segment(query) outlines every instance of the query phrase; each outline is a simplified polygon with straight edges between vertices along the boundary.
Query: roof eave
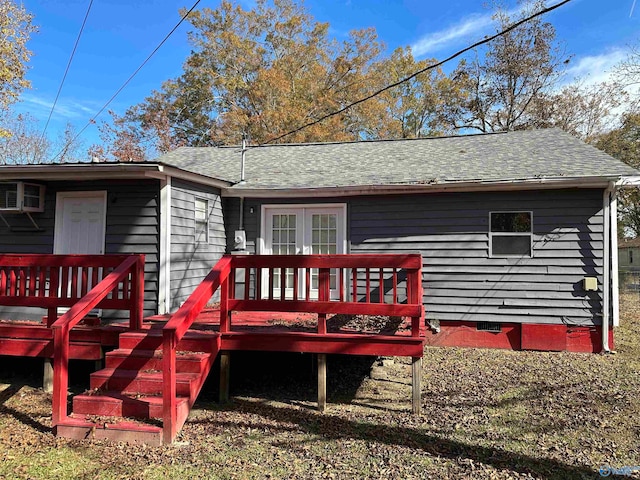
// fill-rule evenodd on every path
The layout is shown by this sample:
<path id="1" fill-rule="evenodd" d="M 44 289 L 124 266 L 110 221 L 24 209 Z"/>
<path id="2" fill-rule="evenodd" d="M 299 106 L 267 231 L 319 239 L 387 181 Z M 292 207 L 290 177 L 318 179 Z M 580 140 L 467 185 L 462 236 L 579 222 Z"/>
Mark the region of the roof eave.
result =
<path id="1" fill-rule="evenodd" d="M 0 181 L 7 180 L 20 180 L 26 178 L 45 181 L 76 179 L 81 175 L 81 180 L 94 180 L 112 178 L 138 178 L 159 171 L 159 165 L 153 163 L 145 164 L 137 163 L 133 164 L 115 163 L 87 163 L 85 164 L 50 164 L 28 165 L 5 165 L 0 168 Z"/>
<path id="2" fill-rule="evenodd" d="M 542 178 L 515 180 L 481 181 L 421 184 L 399 184 L 322 187 L 317 188 L 307 187 L 281 189 L 277 188 L 250 188 L 235 186 L 223 190 L 223 196 L 232 197 L 277 198 L 289 198 L 305 196 L 326 197 L 420 193 L 457 192 L 526 190 L 543 189 L 574 188 L 605 188 L 612 182 L 623 184 L 626 177 L 619 176 Z"/>
<path id="3" fill-rule="evenodd" d="M 27 178 L 33 180 L 48 181 L 79 180 L 79 176 L 83 180 L 131 179 L 148 178 L 163 179 L 171 177 L 219 188 L 227 188 L 233 184 L 230 182 L 187 171 L 174 167 L 154 162 L 143 163 L 97 163 L 75 164 L 50 164 L 28 165 L 8 165 L 0 167 L 0 181 L 21 180 Z"/>

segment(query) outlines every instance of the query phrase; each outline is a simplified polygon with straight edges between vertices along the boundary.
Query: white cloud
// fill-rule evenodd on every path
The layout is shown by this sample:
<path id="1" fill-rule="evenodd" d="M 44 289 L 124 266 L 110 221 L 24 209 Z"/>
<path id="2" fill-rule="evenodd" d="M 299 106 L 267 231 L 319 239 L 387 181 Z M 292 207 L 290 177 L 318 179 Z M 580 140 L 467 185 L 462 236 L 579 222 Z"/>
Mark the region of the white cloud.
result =
<path id="1" fill-rule="evenodd" d="M 483 15 L 479 14 L 474 14 L 443 30 L 431 33 L 426 35 L 411 45 L 412 53 L 417 57 L 421 57 L 431 53 L 439 51 L 449 46 L 460 44 L 464 39 L 474 35 L 478 35 L 487 30 L 492 23 L 491 15 L 487 14 Z"/>
<path id="2" fill-rule="evenodd" d="M 495 33 L 492 28 L 495 23 L 492 18 L 493 12 L 485 13 L 473 13 L 465 17 L 456 23 L 449 26 L 442 30 L 430 33 L 422 37 L 410 46 L 415 57 L 423 57 L 443 50 L 448 47 L 453 47 L 477 41 L 481 40 L 487 34 Z M 518 9 L 506 11 L 506 14 L 510 17 L 517 15 Z"/>
<path id="3" fill-rule="evenodd" d="M 610 80 L 614 67 L 627 57 L 628 53 L 628 49 L 620 47 L 616 47 L 599 54 L 580 57 L 572 59 L 572 63 L 567 70 L 565 77 L 567 84 L 577 79 L 581 80 L 586 84 L 595 84 Z"/>
<path id="4" fill-rule="evenodd" d="M 61 119 L 71 120 L 89 117 L 96 112 L 96 107 L 91 107 L 72 100 L 63 99 L 59 99 L 52 116 Z M 45 99 L 36 95 L 29 93 L 21 95 L 21 110 L 25 111 L 37 118 L 47 117 L 53 104 L 52 100 Z"/>

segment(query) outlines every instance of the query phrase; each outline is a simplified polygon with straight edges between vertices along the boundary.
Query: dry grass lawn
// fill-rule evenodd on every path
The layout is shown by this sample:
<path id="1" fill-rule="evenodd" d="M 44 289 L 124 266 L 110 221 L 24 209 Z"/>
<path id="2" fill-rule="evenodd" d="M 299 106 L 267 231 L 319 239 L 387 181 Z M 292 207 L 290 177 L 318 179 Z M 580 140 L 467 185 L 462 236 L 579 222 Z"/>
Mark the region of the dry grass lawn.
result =
<path id="1" fill-rule="evenodd" d="M 366 376 L 372 361 L 342 357 L 331 359 L 329 366 L 329 409 L 322 415 L 313 410 L 314 383 L 310 356 L 250 357 L 234 360 L 231 404 L 222 407 L 215 403 L 213 389 L 200 401 L 180 435 L 178 444 L 159 448 L 55 439 L 50 432 L 51 409 L 49 396 L 36 387 L 38 375 L 9 375 L 6 368 L 17 360 L 6 361 L 0 374 L 0 478 L 94 479 L 235 478 L 535 478 L 547 479 L 600 478 L 599 468 L 605 464 L 615 468 L 640 466 L 640 298 L 634 295 L 622 299 L 622 322 L 616 334 L 617 355 L 496 351 L 489 349 L 425 349 L 423 391 L 424 415 L 414 417 L 410 412 L 409 365 L 398 362 L 373 370 L 371 377 Z"/>

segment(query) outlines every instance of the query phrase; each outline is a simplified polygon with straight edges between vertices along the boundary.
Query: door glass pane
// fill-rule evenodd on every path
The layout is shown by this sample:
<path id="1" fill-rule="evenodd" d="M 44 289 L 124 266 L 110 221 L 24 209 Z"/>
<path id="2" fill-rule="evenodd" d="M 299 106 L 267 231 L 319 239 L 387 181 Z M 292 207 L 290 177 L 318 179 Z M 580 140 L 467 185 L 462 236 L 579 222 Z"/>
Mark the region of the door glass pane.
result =
<path id="1" fill-rule="evenodd" d="M 296 214 L 274 214 L 272 224 L 272 253 L 275 255 L 288 255 L 296 254 Z M 287 269 L 285 282 L 286 288 L 293 288 L 293 269 Z M 280 290 L 280 272 L 278 268 L 274 272 L 274 289 Z"/>
<path id="2" fill-rule="evenodd" d="M 335 254 L 337 250 L 337 214 L 312 214 L 311 247 L 312 254 Z M 316 290 L 319 286 L 319 282 L 317 269 L 312 269 L 311 274 L 311 288 Z M 337 283 L 337 272 L 332 269 L 330 273 L 330 288 L 335 290 Z"/>

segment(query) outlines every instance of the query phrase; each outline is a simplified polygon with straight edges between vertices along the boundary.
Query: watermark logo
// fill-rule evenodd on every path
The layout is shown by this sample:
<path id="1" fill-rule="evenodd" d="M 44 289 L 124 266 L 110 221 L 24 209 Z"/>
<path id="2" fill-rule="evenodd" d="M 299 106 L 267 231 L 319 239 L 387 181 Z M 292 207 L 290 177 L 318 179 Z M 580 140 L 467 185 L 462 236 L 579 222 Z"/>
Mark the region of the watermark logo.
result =
<path id="1" fill-rule="evenodd" d="M 623 466 L 618 468 L 612 467 L 608 465 L 602 465 L 599 469 L 600 476 L 604 477 L 608 477 L 612 475 L 627 476 L 632 476 L 633 472 L 640 471 L 640 465 L 632 466 Z"/>

